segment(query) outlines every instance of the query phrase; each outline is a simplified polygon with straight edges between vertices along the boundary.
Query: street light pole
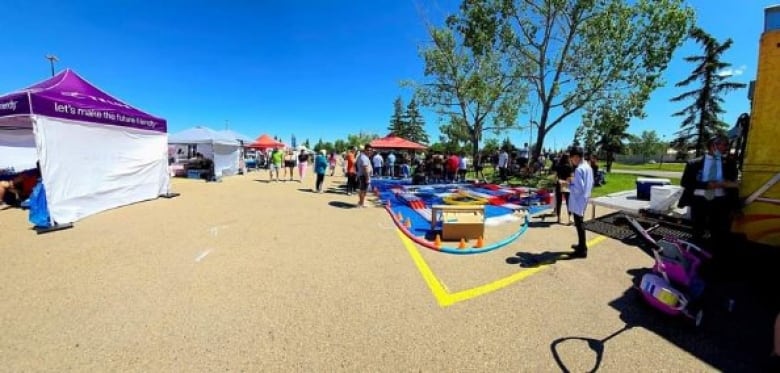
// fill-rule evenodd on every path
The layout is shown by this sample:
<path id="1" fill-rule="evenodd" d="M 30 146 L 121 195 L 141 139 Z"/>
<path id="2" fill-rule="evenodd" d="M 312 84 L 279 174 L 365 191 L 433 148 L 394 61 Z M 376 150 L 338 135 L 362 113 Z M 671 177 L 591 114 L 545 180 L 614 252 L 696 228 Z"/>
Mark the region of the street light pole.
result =
<path id="1" fill-rule="evenodd" d="M 51 76 L 54 76 L 55 74 L 54 64 L 59 61 L 58 57 L 57 56 L 52 54 L 49 54 L 44 57 L 50 61 L 51 71 Z"/>

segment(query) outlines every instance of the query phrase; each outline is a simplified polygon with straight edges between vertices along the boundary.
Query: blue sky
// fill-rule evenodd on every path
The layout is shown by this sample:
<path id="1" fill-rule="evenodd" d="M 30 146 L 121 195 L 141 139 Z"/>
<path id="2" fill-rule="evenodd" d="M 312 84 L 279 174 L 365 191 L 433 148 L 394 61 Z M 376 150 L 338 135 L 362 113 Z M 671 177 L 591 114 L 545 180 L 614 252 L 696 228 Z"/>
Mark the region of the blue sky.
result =
<path id="1" fill-rule="evenodd" d="M 49 77 L 48 52 L 59 56 L 58 70 L 67 66 L 118 98 L 168 120 L 170 133 L 199 124 L 222 130 L 225 126 L 254 138 L 265 132 L 288 141 L 294 133 L 300 143 L 303 139 L 332 141 L 360 131 L 385 135 L 394 100 L 400 94 L 407 102 L 412 92 L 398 85 L 402 79 L 422 80 L 424 67 L 417 50 L 426 40 L 425 21 L 441 24 L 446 14 L 457 9 L 457 0 L 300 1 L 237 1 L 220 3 L 212 1 L 76 1 L 72 2 L 11 0 L 2 6 L 0 25 L 14 25 L 14 31 L 7 34 L 5 51 L 0 56 L 0 92 L 9 92 Z M 735 42 L 724 58 L 734 65 L 734 80 L 746 83 L 755 78 L 758 42 L 763 26 L 763 8 L 772 2 L 755 0 L 728 1 L 724 0 L 689 0 L 697 12 L 698 24 L 720 40 L 730 37 Z M 679 119 L 669 116 L 682 107 L 667 100 L 681 91 L 672 86 L 692 70 L 681 58 L 701 51 L 690 41 L 677 51 L 665 78 L 670 87 L 657 90 L 647 107 L 648 118 L 633 121 L 629 133 L 653 129 L 669 140 L 679 125 Z M 554 129 L 544 145 L 562 147 L 571 142 L 578 118 L 574 116 Z M 744 90 L 727 95 L 725 122 L 731 123 L 750 107 Z M 438 137 L 439 119 L 430 111 L 425 112 L 430 139 Z M 528 130 L 506 133 L 517 144 L 528 140 Z"/>

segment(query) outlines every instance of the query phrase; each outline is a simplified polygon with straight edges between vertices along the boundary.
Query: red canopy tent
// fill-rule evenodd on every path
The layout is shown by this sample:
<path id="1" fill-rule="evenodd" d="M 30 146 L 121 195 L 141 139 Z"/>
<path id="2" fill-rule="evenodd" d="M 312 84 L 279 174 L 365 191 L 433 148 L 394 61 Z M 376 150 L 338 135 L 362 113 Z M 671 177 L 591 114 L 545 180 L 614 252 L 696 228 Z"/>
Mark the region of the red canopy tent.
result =
<path id="1" fill-rule="evenodd" d="M 263 149 L 272 148 L 281 148 L 285 147 L 285 144 L 276 140 L 275 140 L 266 134 L 264 134 L 259 137 L 252 143 L 247 146 L 253 148 Z"/>
<path id="2" fill-rule="evenodd" d="M 373 148 L 378 149 L 388 149 L 411 150 L 423 150 L 428 149 L 426 145 L 421 144 L 396 136 L 391 133 L 384 137 L 372 140 L 369 145 Z"/>

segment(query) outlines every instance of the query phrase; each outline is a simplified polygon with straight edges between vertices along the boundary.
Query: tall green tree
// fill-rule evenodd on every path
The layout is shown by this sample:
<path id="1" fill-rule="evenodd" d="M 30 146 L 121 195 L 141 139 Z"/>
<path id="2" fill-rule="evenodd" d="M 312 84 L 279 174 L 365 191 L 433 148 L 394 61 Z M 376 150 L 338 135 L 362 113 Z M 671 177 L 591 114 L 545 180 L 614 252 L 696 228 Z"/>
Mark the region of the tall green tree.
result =
<path id="1" fill-rule="evenodd" d="M 403 137 L 411 141 L 423 144 L 428 144 L 428 136 L 424 128 L 425 122 L 419 110 L 416 100 L 413 97 L 407 106 L 402 118 L 405 125 L 405 129 Z"/>
<path id="2" fill-rule="evenodd" d="M 371 133 L 365 133 L 361 132 L 357 134 L 351 134 L 347 136 L 346 142 L 348 145 L 348 147 L 356 146 L 361 147 L 369 143 L 373 140 L 379 137 L 378 135 Z"/>
<path id="3" fill-rule="evenodd" d="M 499 142 L 497 138 L 487 138 L 484 142 L 482 149 L 483 153 L 483 162 L 486 163 L 488 162 L 488 158 L 498 151 L 500 146 Z"/>
<path id="4" fill-rule="evenodd" d="M 722 95 L 730 91 L 745 87 L 747 84 L 725 81 L 731 76 L 721 73 L 732 65 L 721 60 L 723 55 L 732 45 L 732 38 L 720 43 L 713 37 L 700 28 L 696 27 L 691 30 L 690 37 L 702 46 L 704 50 L 703 55 L 685 57 L 685 61 L 697 64 L 689 77 L 677 83 L 675 87 L 685 87 L 696 81 L 701 82 L 701 87 L 681 94 L 671 99 L 672 103 L 691 99 L 693 102 L 682 110 L 673 114 L 684 118 L 681 124 L 681 129 L 677 134 L 680 142 L 684 142 L 690 144 L 695 143 L 696 154 L 697 158 L 704 152 L 706 141 L 712 135 L 725 132 L 727 125 L 720 118 L 720 114 L 725 112 L 721 105 L 724 101 Z"/>
<path id="5" fill-rule="evenodd" d="M 648 158 L 652 158 L 663 155 L 669 147 L 669 143 L 664 143 L 658 136 L 655 130 L 646 131 L 646 130 L 639 135 L 629 134 L 627 149 L 627 154 L 642 156 L 642 162 L 646 161 Z"/>
<path id="6" fill-rule="evenodd" d="M 494 0 L 463 0 L 457 13 L 448 17 L 443 27 L 428 27 L 431 43 L 420 50 L 424 61 L 426 82 L 414 85 L 421 104 L 434 108 L 440 116 L 452 119 L 451 123 L 465 126 L 470 139 L 472 157 L 476 157 L 484 131 L 491 131 L 497 134 L 512 128 L 518 128 L 516 120 L 521 104 L 525 101 L 526 89 L 523 77 L 527 76 L 525 63 L 510 63 L 508 52 L 509 43 L 515 38 L 506 20 L 499 17 L 499 2 Z"/>
<path id="7" fill-rule="evenodd" d="M 394 109 L 392 117 L 391 115 L 390 123 L 388 127 L 388 131 L 400 137 L 405 137 L 407 132 L 407 122 L 404 118 L 404 106 L 402 98 L 399 95 L 394 102 Z"/>
<path id="8" fill-rule="evenodd" d="M 506 150 L 506 151 L 510 153 L 510 154 L 515 152 L 516 148 L 509 138 L 510 137 L 506 137 L 501 143 L 501 145 L 500 149 Z"/>
<path id="9" fill-rule="evenodd" d="M 459 152 L 470 143 L 470 137 L 466 126 L 456 118 L 450 118 L 453 120 L 449 123 L 443 124 L 439 126 L 439 130 L 440 134 L 439 138 L 439 142 L 448 145 L 446 146 L 447 151 L 454 151 Z"/>
<path id="10" fill-rule="evenodd" d="M 347 143 L 342 139 L 336 139 L 334 143 L 334 150 L 338 153 L 342 153 L 346 151 L 348 147 Z"/>
<path id="11" fill-rule="evenodd" d="M 629 126 L 630 114 L 628 107 L 618 108 L 602 105 L 594 111 L 589 113 L 586 117 L 592 120 L 594 130 L 593 135 L 597 134 L 599 138 L 595 144 L 599 152 L 605 154 L 606 168 L 606 172 L 611 172 L 611 168 L 615 158 L 615 154 L 623 154 L 626 149 L 626 142 L 630 139 L 630 135 L 626 132 Z"/>
<path id="12" fill-rule="evenodd" d="M 566 118 L 590 104 L 620 100 L 633 116 L 642 116 L 644 107 L 652 91 L 663 85 L 661 76 L 671 59 L 673 51 L 681 44 L 693 22 L 693 10 L 685 5 L 683 0 L 497 0 L 500 4 L 500 19 L 511 23 L 515 39 L 509 54 L 517 64 L 527 65 L 530 69 L 531 99 L 539 102 L 538 127 L 535 155 L 542 149 L 546 135 Z"/>

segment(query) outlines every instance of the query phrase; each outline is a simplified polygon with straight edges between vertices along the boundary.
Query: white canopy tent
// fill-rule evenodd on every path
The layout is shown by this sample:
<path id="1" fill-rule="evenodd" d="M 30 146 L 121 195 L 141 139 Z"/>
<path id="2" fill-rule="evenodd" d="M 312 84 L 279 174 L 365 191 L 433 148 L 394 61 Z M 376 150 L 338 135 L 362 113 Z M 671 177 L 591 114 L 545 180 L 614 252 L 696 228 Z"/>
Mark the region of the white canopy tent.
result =
<path id="1" fill-rule="evenodd" d="M 167 169 L 167 126 L 166 121 L 143 112 L 107 94 L 68 69 L 47 80 L 24 89 L 0 97 L 0 169 L 13 168 L 18 171 L 34 167 L 39 162 L 50 218 L 58 224 L 65 224 L 105 210 L 157 197 L 168 192 L 169 180 Z"/>
<path id="2" fill-rule="evenodd" d="M 235 175 L 239 173 L 241 152 L 241 143 L 232 136 L 223 132 L 216 131 L 204 126 L 198 126 L 170 135 L 168 139 L 168 144 L 177 146 L 188 145 L 195 145 L 198 153 L 200 153 L 206 158 L 211 159 L 214 163 L 214 172 L 217 177 Z"/>

